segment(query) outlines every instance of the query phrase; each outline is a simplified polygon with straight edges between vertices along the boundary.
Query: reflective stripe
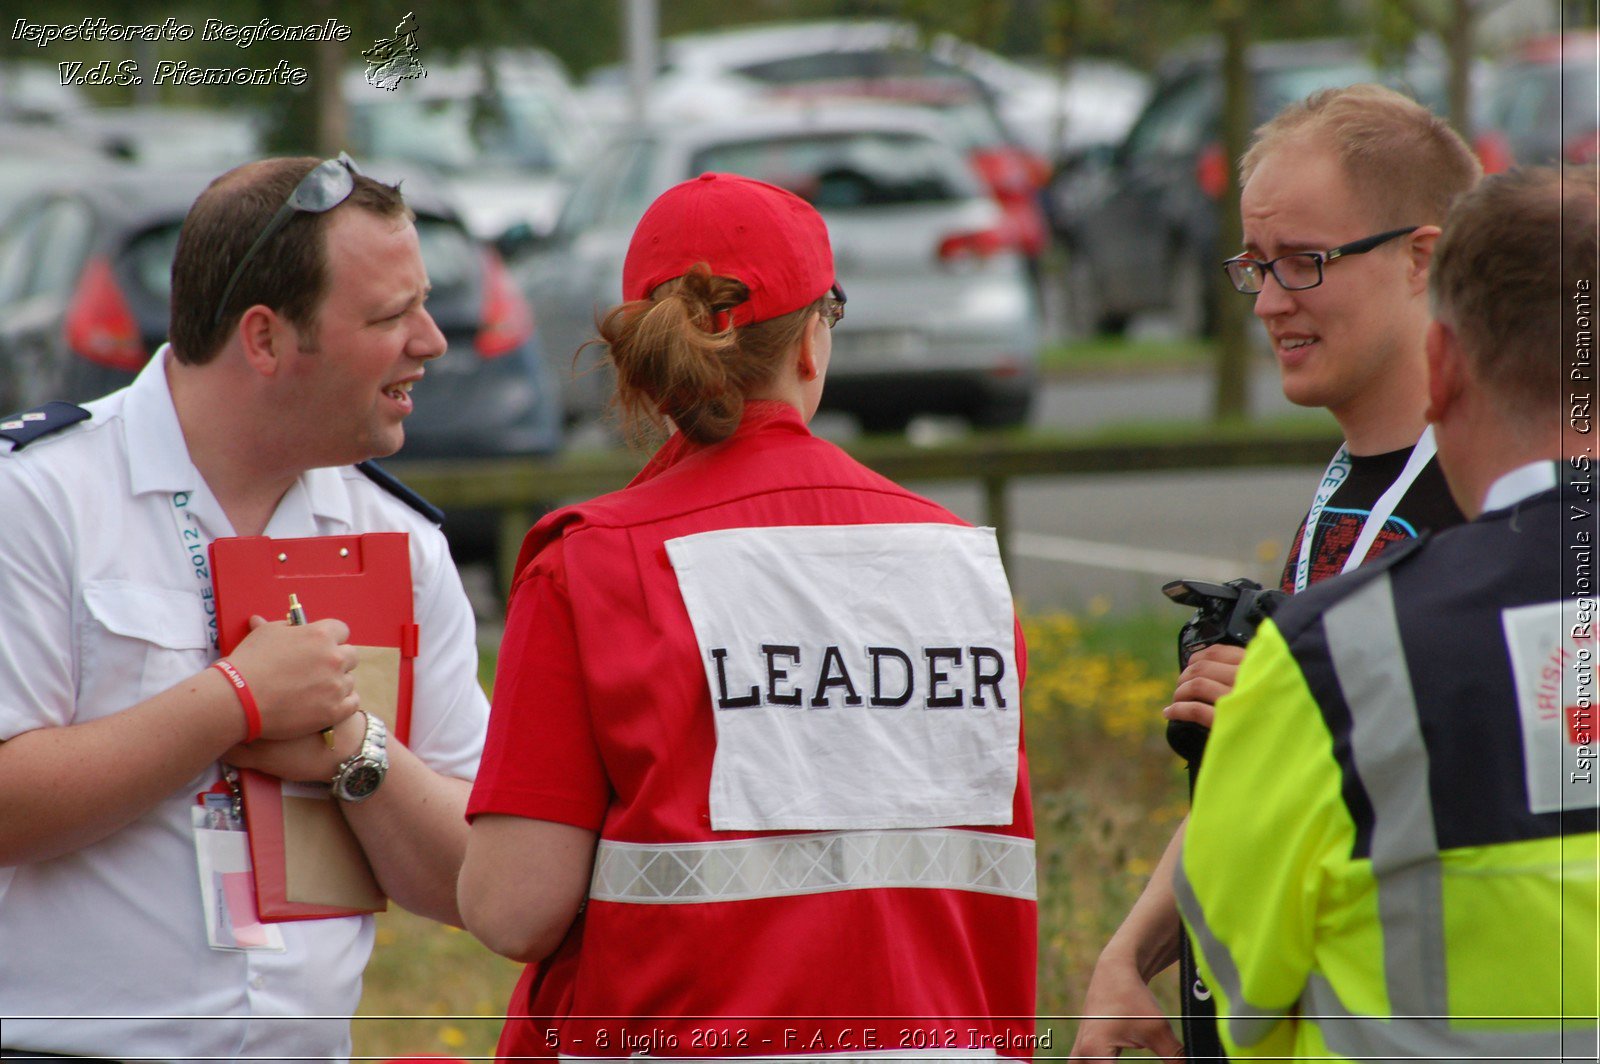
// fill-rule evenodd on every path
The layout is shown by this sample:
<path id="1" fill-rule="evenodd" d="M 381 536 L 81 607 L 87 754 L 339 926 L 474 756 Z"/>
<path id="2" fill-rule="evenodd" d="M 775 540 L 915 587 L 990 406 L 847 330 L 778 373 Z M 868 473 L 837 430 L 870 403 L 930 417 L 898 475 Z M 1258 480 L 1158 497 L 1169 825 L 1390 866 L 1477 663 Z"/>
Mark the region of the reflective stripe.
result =
<path id="1" fill-rule="evenodd" d="M 1330 657 L 1352 719 L 1351 746 L 1355 766 L 1373 806 L 1372 868 L 1378 887 L 1378 907 L 1384 942 L 1384 973 L 1391 1015 L 1441 1016 L 1448 1013 L 1441 867 L 1429 791 L 1429 761 L 1398 627 L 1389 575 L 1384 573 L 1330 609 L 1323 618 Z"/>
<path id="2" fill-rule="evenodd" d="M 1249 1047 L 1262 1040 L 1287 1013 L 1287 1009 L 1277 1009 L 1256 1005 L 1245 998 L 1237 964 L 1227 948 L 1210 929 L 1198 900 L 1180 862 L 1175 872 L 1173 886 L 1178 907 L 1199 947 L 1199 952 L 1210 965 L 1213 977 L 1212 985 L 1222 993 L 1230 1010 L 1226 1017 L 1231 1038 L 1238 1046 Z"/>
<path id="3" fill-rule="evenodd" d="M 1597 1030 L 1592 1017 L 1563 1023 L 1551 1017 L 1552 1028 L 1545 1030 L 1473 1030 L 1455 1026 L 1443 1015 L 1409 1016 L 1387 1019 L 1350 1014 L 1326 979 L 1315 973 L 1310 976 L 1304 995 L 1302 1019 L 1315 1022 L 1328 1048 L 1343 1057 L 1368 1061 L 1412 1061 L 1423 1059 L 1478 1062 L 1520 1060 L 1595 1060 Z"/>
<path id="4" fill-rule="evenodd" d="M 731 901 L 872 888 L 931 888 L 966 890 L 1033 900 L 1037 897 L 1034 843 L 1030 839 L 951 829 L 828 832 L 661 846 L 600 840 L 589 897 L 602 901 L 662 904 Z"/>

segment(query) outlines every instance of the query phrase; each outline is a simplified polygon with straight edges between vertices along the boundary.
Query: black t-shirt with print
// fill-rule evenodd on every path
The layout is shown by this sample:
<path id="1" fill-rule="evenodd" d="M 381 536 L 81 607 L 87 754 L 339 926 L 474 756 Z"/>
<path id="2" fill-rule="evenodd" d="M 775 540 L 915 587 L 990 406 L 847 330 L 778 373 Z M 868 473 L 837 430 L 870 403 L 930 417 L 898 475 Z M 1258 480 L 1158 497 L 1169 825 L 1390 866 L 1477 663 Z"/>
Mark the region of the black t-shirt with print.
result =
<path id="1" fill-rule="evenodd" d="M 1312 540 L 1312 561 L 1308 582 L 1312 584 L 1339 574 L 1375 503 L 1402 472 L 1413 448 L 1406 448 L 1378 455 L 1351 457 L 1351 471 L 1323 508 Z M 1375 538 L 1365 560 L 1370 560 L 1390 544 L 1463 523 L 1466 519 L 1453 501 L 1436 456 L 1426 464 Z M 1280 582 L 1281 589 L 1292 593 L 1305 525 L 1304 517 L 1293 537 Z"/>

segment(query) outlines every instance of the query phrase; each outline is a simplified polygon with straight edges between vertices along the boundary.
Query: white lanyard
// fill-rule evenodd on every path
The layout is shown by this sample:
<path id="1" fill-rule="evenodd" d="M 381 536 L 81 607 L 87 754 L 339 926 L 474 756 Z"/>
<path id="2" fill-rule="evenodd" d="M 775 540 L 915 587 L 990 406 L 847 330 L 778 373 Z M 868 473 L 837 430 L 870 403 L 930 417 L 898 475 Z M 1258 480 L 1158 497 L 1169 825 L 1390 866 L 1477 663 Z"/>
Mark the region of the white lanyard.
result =
<path id="1" fill-rule="evenodd" d="M 1353 546 L 1345 559 L 1341 573 L 1349 572 L 1359 566 L 1398 505 L 1437 450 L 1431 424 L 1423 431 L 1400 474 L 1373 505 Z M 1309 583 L 1313 538 L 1322 513 L 1332 496 L 1348 477 L 1352 462 L 1347 446 L 1342 444 L 1326 470 L 1306 519 L 1296 565 L 1293 591 L 1299 594 Z"/>
<path id="2" fill-rule="evenodd" d="M 193 492 L 179 491 L 171 496 L 175 526 L 178 532 L 179 542 L 190 569 L 201 584 L 200 594 L 205 612 L 209 642 L 214 649 L 219 648 L 219 626 L 214 592 L 210 570 L 209 546 L 189 505 Z"/>

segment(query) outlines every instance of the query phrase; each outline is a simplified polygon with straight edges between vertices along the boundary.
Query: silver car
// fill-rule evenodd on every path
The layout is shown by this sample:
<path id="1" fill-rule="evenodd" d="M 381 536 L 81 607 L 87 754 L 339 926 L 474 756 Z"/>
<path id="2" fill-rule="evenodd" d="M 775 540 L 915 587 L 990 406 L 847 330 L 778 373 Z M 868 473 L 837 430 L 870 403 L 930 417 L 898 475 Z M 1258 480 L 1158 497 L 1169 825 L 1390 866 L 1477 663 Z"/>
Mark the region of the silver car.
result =
<path id="1" fill-rule="evenodd" d="M 706 171 L 741 173 L 791 189 L 817 206 L 830 228 L 839 279 L 849 294 L 848 312 L 836 330 L 824 406 L 854 414 L 868 431 L 897 431 L 919 413 L 955 414 L 981 425 L 1012 425 L 1027 419 L 1037 379 L 1041 323 L 1020 256 L 999 208 L 933 118 L 913 108 L 879 106 L 760 108 L 753 105 L 734 116 L 676 121 L 622 135 L 601 151 L 576 189 L 551 235 L 537 243 L 517 270 L 539 318 L 547 351 L 567 384 L 568 418 L 588 418 L 600 412 L 610 391 L 597 348 L 577 349 L 595 335 L 596 316 L 620 300 L 622 262 L 633 227 L 653 198 L 668 187 Z"/>

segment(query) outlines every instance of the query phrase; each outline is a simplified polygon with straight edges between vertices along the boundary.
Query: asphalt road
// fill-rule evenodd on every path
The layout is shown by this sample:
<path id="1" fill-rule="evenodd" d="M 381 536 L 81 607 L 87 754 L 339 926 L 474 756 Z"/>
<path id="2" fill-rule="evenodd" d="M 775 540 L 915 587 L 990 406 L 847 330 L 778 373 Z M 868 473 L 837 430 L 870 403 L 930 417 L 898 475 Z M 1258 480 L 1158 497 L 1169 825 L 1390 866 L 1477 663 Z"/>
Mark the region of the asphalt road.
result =
<path id="1" fill-rule="evenodd" d="M 1168 580 L 1188 576 L 1218 580 L 1247 576 L 1269 585 L 1276 582 L 1291 537 L 1306 508 L 1319 468 L 1087 476 L 1018 483 L 1010 506 L 1017 533 L 1013 548 L 1012 581 L 1025 607 L 1036 609 L 1159 611 L 1169 607 L 1159 588 Z M 1036 413 L 1037 424 L 1081 429 L 1126 420 L 1205 421 L 1210 413 L 1211 380 L 1204 372 L 1152 376 L 1056 381 L 1045 389 Z M 1275 368 L 1263 362 L 1252 376 L 1251 412 L 1258 417 L 1301 412 L 1283 398 Z M 974 520 L 981 512 L 976 488 L 941 492 L 940 501 Z"/>
<path id="2" fill-rule="evenodd" d="M 1220 581 L 1245 576 L 1273 585 L 1320 468 L 1126 475 L 1104 474 L 1016 481 L 1009 508 L 1015 531 L 1011 577 L 1020 601 L 1029 609 L 1156 611 L 1169 608 L 1159 588 L 1170 579 L 1189 576 Z M 1127 421 L 1206 421 L 1210 414 L 1211 378 L 1204 370 L 1056 379 L 1046 382 L 1033 415 L 1034 426 L 1081 430 Z M 1264 361 L 1254 368 L 1251 391 L 1251 415 L 1265 417 L 1302 413 L 1309 417 L 1329 417 L 1299 410 L 1283 398 L 1274 367 Z M 985 519 L 977 486 L 932 484 L 911 485 L 974 523 Z M 912 423 L 911 436 L 932 440 L 967 431 L 959 422 L 925 419 Z M 818 416 L 817 431 L 842 441 L 855 434 L 849 419 Z"/>

